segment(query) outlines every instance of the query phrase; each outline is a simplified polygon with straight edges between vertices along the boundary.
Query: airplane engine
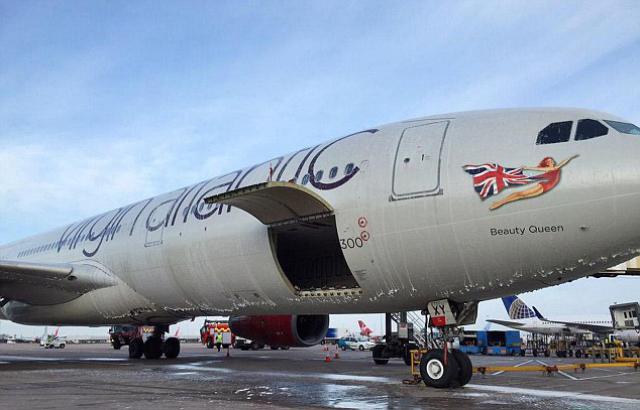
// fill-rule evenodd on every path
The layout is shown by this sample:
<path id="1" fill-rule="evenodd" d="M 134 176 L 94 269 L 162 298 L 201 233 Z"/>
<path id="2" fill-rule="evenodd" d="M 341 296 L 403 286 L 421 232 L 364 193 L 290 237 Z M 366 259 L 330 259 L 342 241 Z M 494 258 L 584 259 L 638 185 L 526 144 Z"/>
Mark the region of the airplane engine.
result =
<path id="1" fill-rule="evenodd" d="M 229 325 L 233 333 L 238 336 L 246 338 L 258 343 L 273 346 L 307 347 L 315 345 L 319 343 L 325 338 L 329 324 L 329 315 L 256 315 L 254 316 L 242 316 L 230 317 L 229 321 Z"/>

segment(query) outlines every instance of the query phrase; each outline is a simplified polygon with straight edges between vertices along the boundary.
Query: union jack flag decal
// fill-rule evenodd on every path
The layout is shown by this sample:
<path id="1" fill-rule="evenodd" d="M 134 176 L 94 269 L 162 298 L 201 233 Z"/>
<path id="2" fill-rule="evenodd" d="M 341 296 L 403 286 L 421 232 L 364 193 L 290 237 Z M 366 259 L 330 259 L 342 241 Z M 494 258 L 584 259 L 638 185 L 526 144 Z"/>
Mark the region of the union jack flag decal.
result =
<path id="1" fill-rule="evenodd" d="M 494 163 L 488 163 L 480 165 L 467 165 L 462 168 L 467 172 L 472 175 L 475 190 L 483 200 L 497 194 L 512 185 L 525 185 L 534 182 L 535 178 L 524 175 L 523 168 L 507 168 Z"/>

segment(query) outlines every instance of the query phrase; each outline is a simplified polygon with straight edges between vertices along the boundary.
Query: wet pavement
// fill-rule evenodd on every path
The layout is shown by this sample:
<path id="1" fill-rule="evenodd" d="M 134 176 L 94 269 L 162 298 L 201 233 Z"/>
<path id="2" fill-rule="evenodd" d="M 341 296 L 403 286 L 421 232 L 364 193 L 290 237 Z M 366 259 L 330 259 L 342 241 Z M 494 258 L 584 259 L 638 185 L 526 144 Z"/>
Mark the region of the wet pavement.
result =
<path id="1" fill-rule="evenodd" d="M 0 345 L 0 402 L 3 408 L 22 409 L 51 409 L 77 407 L 120 409 L 198 409 L 221 406 L 236 408 L 430 408 L 485 408 L 490 405 L 499 405 L 503 408 L 640 409 L 640 373 L 630 368 L 589 369 L 583 373 L 568 372 L 547 376 L 540 373 L 506 373 L 475 375 L 465 388 L 436 390 L 422 385 L 406 385 L 401 381 L 411 378 L 409 369 L 401 360 L 393 360 L 386 366 L 374 366 L 369 352 L 340 352 L 340 358 L 327 363 L 320 347 L 282 351 L 231 351 L 231 358 L 196 344 L 183 344 L 180 358 L 173 360 L 127 360 L 125 349 L 116 352 L 107 345 L 69 345 L 63 350 L 45 350 L 37 345 Z M 576 359 L 471 356 L 474 366 L 575 363 Z"/>

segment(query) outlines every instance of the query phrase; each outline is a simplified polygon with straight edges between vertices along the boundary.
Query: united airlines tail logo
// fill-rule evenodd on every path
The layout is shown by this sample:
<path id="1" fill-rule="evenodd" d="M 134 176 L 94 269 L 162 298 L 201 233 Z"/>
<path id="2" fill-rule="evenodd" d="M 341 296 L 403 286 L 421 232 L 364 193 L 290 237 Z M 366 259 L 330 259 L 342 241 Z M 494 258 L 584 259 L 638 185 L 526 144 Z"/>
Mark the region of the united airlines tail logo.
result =
<path id="1" fill-rule="evenodd" d="M 535 313 L 520 299 L 516 299 L 509 308 L 509 317 L 512 319 L 522 319 L 535 317 Z"/>
<path id="2" fill-rule="evenodd" d="M 523 166 L 516 168 L 509 168 L 493 163 L 487 163 L 479 165 L 466 165 L 462 168 L 472 176 L 475 190 L 482 200 L 498 194 L 508 188 L 534 184 L 524 189 L 513 193 L 491 204 L 490 210 L 494 210 L 509 203 L 539 196 L 553 189 L 560 182 L 561 168 L 579 156 L 575 155 L 558 163 L 551 157 L 544 157 L 537 166 Z"/>

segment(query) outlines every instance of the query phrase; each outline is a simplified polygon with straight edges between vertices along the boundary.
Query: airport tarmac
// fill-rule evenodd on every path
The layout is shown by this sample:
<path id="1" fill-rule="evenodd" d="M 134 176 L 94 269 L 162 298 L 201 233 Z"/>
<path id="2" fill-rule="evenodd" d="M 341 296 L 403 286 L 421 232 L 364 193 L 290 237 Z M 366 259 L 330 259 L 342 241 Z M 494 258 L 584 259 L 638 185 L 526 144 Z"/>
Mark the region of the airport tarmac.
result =
<path id="1" fill-rule="evenodd" d="M 2 344 L 0 348 L 0 401 L 2 408 L 21 409 L 51 409 L 77 407 L 120 409 L 158 409 L 253 408 L 418 408 L 485 408 L 489 405 L 498 405 L 504 408 L 627 409 L 640 409 L 640 373 L 630 368 L 616 369 L 589 369 L 584 373 L 568 373 L 546 376 L 539 373 L 510 373 L 475 375 L 465 388 L 437 390 L 420 385 L 404 385 L 402 379 L 410 379 L 409 367 L 399 360 L 392 360 L 387 366 L 377 366 L 372 363 L 370 352 L 340 352 L 340 358 L 327 363 L 320 346 L 306 349 L 243 351 L 231 350 L 231 358 L 196 344 L 183 344 L 180 358 L 173 360 L 128 360 L 126 349 L 115 351 L 108 345 L 69 345 L 65 350 L 47 350 L 32 344 Z M 537 358 L 471 356 L 474 366 L 538 364 Z M 538 358 L 547 364 L 574 363 L 576 359 Z"/>

